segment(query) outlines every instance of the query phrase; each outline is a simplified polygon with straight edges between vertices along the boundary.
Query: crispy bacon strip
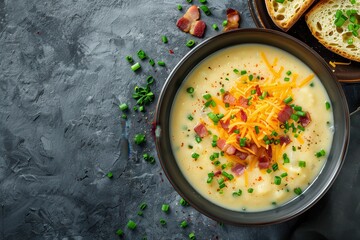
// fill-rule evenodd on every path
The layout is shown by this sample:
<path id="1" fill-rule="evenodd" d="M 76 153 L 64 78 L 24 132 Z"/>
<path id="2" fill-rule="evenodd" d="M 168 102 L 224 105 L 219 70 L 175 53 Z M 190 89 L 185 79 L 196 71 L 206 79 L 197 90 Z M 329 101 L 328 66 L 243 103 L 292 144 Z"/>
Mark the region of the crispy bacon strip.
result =
<path id="1" fill-rule="evenodd" d="M 179 29 L 185 32 L 188 32 L 193 35 L 200 38 L 203 37 L 204 33 L 205 33 L 206 25 L 202 20 L 198 20 L 200 19 L 200 12 L 197 6 L 196 5 L 192 5 L 180 19 L 179 18 L 176 24 Z"/>
<path id="2" fill-rule="evenodd" d="M 230 8 L 228 8 L 226 13 L 227 15 L 227 24 L 225 28 L 224 27 L 224 32 L 235 29 L 239 28 L 239 24 L 240 18 L 239 12 L 237 10 Z"/>
<path id="3" fill-rule="evenodd" d="M 201 123 L 198 124 L 198 125 L 194 127 L 194 130 L 200 137 L 204 137 L 208 135 L 208 133 L 207 129 L 205 125 Z"/>

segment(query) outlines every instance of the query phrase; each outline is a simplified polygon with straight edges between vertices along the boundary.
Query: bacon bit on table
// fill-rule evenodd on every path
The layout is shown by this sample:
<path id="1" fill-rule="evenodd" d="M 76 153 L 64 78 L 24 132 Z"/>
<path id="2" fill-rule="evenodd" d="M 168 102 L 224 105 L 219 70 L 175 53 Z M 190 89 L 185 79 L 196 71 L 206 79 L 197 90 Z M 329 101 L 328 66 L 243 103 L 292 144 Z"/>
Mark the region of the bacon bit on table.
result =
<path id="1" fill-rule="evenodd" d="M 209 134 L 207 129 L 205 125 L 202 123 L 200 123 L 194 127 L 194 131 L 201 137 L 204 137 L 208 135 Z"/>
<path id="2" fill-rule="evenodd" d="M 193 35 L 200 38 L 203 37 L 204 33 L 205 33 L 206 25 L 202 20 L 198 20 L 200 17 L 200 12 L 197 6 L 196 5 L 192 5 L 180 19 L 179 18 L 176 24 L 179 29 L 185 32 L 188 32 Z"/>
<path id="3" fill-rule="evenodd" d="M 228 8 L 226 12 L 227 16 L 227 24 L 224 29 L 223 31 L 225 32 L 231 30 L 239 28 L 239 26 L 240 16 L 238 11 L 231 8 Z"/>

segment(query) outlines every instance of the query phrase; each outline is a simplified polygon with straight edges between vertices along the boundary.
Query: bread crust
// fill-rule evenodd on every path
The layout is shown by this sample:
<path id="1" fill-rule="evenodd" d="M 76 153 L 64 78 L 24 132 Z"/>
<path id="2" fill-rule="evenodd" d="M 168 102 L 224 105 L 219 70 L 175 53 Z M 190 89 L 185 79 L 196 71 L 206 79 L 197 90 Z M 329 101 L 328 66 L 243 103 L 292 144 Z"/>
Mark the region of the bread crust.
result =
<path id="1" fill-rule="evenodd" d="M 346 48 L 347 43 L 344 42 L 344 40 L 339 42 L 342 43 L 339 47 L 335 46 L 325 39 L 325 36 L 322 36 L 319 32 L 317 28 L 315 23 L 311 20 L 323 9 L 328 7 L 330 0 L 324 0 L 322 1 L 321 1 L 312 8 L 305 16 L 305 20 L 307 24 L 309 29 L 314 37 L 324 46 L 329 50 L 347 59 L 355 61 L 360 62 L 360 54 L 356 55 L 356 53 L 352 54 L 348 51 L 343 50 L 342 48 Z M 336 34 L 338 33 L 336 27 L 333 23 L 333 19 L 332 18 L 330 22 L 332 23 L 332 29 L 327 31 L 332 31 Z M 328 18 L 329 17 L 333 18 L 335 16 L 336 10 L 333 10 L 333 14 L 328 14 Z M 342 37 L 340 33 L 338 38 L 342 39 Z M 339 2 L 344 1 L 346 0 L 337 0 Z M 334 0 L 330 1 L 334 3 Z"/>
<path id="2" fill-rule="evenodd" d="M 276 26 L 285 32 L 287 32 L 301 17 L 312 4 L 313 4 L 315 0 L 306 0 L 301 3 L 300 9 L 291 16 L 288 20 L 282 19 L 278 19 L 277 16 L 278 15 L 274 8 L 274 4 L 280 5 L 282 3 L 277 3 L 276 0 L 265 0 L 266 7 L 269 14 L 269 15 Z M 296 0 L 295 2 L 291 2 L 291 3 L 287 2 L 287 4 L 296 4 Z"/>

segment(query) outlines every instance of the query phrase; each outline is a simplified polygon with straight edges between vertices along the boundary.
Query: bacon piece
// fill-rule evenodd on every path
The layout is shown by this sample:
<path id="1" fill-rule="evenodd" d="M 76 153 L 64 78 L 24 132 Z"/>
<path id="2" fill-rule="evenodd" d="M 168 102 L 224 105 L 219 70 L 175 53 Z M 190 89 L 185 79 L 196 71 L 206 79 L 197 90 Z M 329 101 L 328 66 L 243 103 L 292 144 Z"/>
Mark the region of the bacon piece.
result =
<path id="1" fill-rule="evenodd" d="M 189 31 L 191 27 L 191 22 L 189 21 L 190 20 L 184 17 L 182 17 L 177 21 L 176 25 L 179 29 L 185 32 L 189 32 Z"/>
<path id="2" fill-rule="evenodd" d="M 285 123 L 290 117 L 293 112 L 293 110 L 289 105 L 285 105 L 283 109 L 279 112 L 278 116 L 278 120 L 283 123 Z"/>
<path id="3" fill-rule="evenodd" d="M 300 122 L 303 127 L 306 127 L 311 121 L 311 117 L 309 113 L 310 112 L 306 112 L 306 116 L 301 116 L 299 119 Z"/>
<path id="4" fill-rule="evenodd" d="M 264 156 L 263 157 L 259 157 L 258 163 L 258 167 L 261 169 L 265 169 L 269 167 L 270 165 L 270 159 L 268 157 Z"/>
<path id="5" fill-rule="evenodd" d="M 240 114 L 242 121 L 246 122 L 247 120 L 247 116 L 245 112 L 244 112 L 242 108 L 240 111 Z"/>
<path id="6" fill-rule="evenodd" d="M 240 96 L 237 102 L 239 106 L 240 104 L 240 106 L 245 108 L 249 107 L 248 103 L 249 101 L 248 99 L 242 96 Z"/>
<path id="7" fill-rule="evenodd" d="M 219 170 L 215 172 L 214 175 L 215 176 L 219 176 L 221 174 L 221 170 Z"/>
<path id="8" fill-rule="evenodd" d="M 208 135 L 208 133 L 207 129 L 205 125 L 201 123 L 198 124 L 198 125 L 194 127 L 194 130 L 200 137 L 204 137 Z"/>
<path id="9" fill-rule="evenodd" d="M 226 103 L 230 104 L 231 105 L 235 105 L 236 103 L 236 98 L 228 92 L 225 92 L 224 96 L 223 97 L 223 102 Z"/>
<path id="10" fill-rule="evenodd" d="M 256 85 L 255 87 L 257 95 L 260 96 L 262 95 L 261 89 L 260 89 L 259 85 Z"/>
<path id="11" fill-rule="evenodd" d="M 283 145 L 285 143 L 287 145 L 291 143 L 291 141 L 288 135 L 284 135 L 279 137 L 280 143 L 280 145 Z"/>
<path id="12" fill-rule="evenodd" d="M 245 170 L 246 166 L 242 164 L 238 163 L 236 163 L 235 166 L 234 165 L 231 169 L 233 173 L 234 171 L 235 175 L 239 176 L 243 174 Z"/>
<path id="13" fill-rule="evenodd" d="M 184 15 L 184 17 L 188 19 L 191 22 L 193 22 L 199 19 L 200 17 L 200 12 L 197 6 L 196 5 L 192 5 L 187 11 Z"/>
<path id="14" fill-rule="evenodd" d="M 239 26 L 240 16 L 238 11 L 231 8 L 228 8 L 226 13 L 227 15 L 227 24 L 225 28 L 224 27 L 224 32 L 234 29 L 237 29 Z"/>
<path id="15" fill-rule="evenodd" d="M 190 27 L 189 33 L 193 35 L 194 36 L 201 38 L 202 38 L 205 32 L 206 26 L 205 22 L 201 20 L 197 20 L 199 21 L 196 21 L 191 24 L 191 29 Z"/>
<path id="16" fill-rule="evenodd" d="M 200 12 L 197 6 L 193 4 L 186 12 L 177 22 L 176 24 L 179 29 L 185 32 L 188 32 L 193 35 L 200 38 L 203 37 L 204 33 L 205 33 L 206 25 L 204 21 L 200 20 L 199 21 L 200 16 Z"/>
<path id="17" fill-rule="evenodd" d="M 220 123 L 223 129 L 227 131 L 229 130 L 230 120 L 229 119 L 226 121 L 220 120 Z"/>
<path id="18" fill-rule="evenodd" d="M 237 150 L 235 154 L 235 155 L 241 159 L 241 160 L 245 160 L 248 156 L 249 154 L 242 152 Z"/>
<path id="19" fill-rule="evenodd" d="M 229 155 L 234 155 L 236 151 L 236 148 L 229 144 L 226 144 L 226 140 L 219 138 L 217 141 L 217 146 L 223 151 Z"/>

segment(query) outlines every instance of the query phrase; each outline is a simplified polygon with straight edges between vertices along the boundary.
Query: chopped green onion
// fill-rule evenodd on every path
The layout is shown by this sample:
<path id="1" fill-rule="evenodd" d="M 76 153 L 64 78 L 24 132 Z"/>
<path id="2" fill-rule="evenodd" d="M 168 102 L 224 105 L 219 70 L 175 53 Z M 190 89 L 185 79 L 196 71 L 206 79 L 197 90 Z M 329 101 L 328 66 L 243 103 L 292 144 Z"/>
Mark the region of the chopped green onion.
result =
<path id="1" fill-rule="evenodd" d="M 260 130 L 259 132 L 259 127 L 257 126 L 255 126 L 255 130 L 256 134 L 259 134 Z"/>
<path id="2" fill-rule="evenodd" d="M 137 56 L 142 60 L 147 58 L 147 57 L 146 53 L 142 50 L 141 49 L 137 52 Z"/>
<path id="3" fill-rule="evenodd" d="M 181 222 L 180 225 L 181 228 L 186 228 L 188 225 L 187 220 L 186 222 L 185 220 Z"/>
<path id="4" fill-rule="evenodd" d="M 235 129 L 233 132 L 237 134 L 241 133 L 240 132 L 240 130 L 239 129 Z"/>
<path id="5" fill-rule="evenodd" d="M 294 110 L 297 111 L 302 111 L 302 107 L 300 106 L 294 106 Z"/>
<path id="6" fill-rule="evenodd" d="M 144 111 L 144 106 L 139 106 L 139 111 L 142 112 Z"/>
<path id="7" fill-rule="evenodd" d="M 242 195 L 242 191 L 240 188 L 237 192 L 233 192 L 232 195 L 235 196 L 241 196 Z"/>
<path id="8" fill-rule="evenodd" d="M 280 175 L 282 179 L 283 178 L 287 176 L 289 175 L 285 172 Z"/>
<path id="9" fill-rule="evenodd" d="M 207 183 L 211 183 L 213 179 L 214 175 L 215 176 L 213 172 L 209 173 L 208 172 L 208 176 Z"/>
<path id="10" fill-rule="evenodd" d="M 211 11 L 210 10 L 206 5 L 203 5 L 199 7 L 207 16 L 211 15 Z"/>
<path id="11" fill-rule="evenodd" d="M 218 30 L 219 29 L 217 24 L 212 24 L 212 28 L 215 30 Z"/>
<path id="12" fill-rule="evenodd" d="M 123 236 L 123 230 L 122 229 L 118 229 L 116 232 L 117 235 L 119 236 Z"/>
<path id="13" fill-rule="evenodd" d="M 149 63 L 152 67 L 153 66 L 155 65 L 155 61 L 153 59 L 149 59 Z"/>
<path id="14" fill-rule="evenodd" d="M 266 171 L 267 173 L 271 173 L 273 171 L 271 169 L 267 169 Z"/>
<path id="15" fill-rule="evenodd" d="M 289 80 L 290 82 L 290 78 L 286 77 L 285 76 L 284 81 L 288 82 Z"/>
<path id="16" fill-rule="evenodd" d="M 191 121 L 193 120 L 193 118 L 191 114 L 189 114 L 187 118 Z"/>
<path id="17" fill-rule="evenodd" d="M 186 46 L 191 48 L 192 47 L 195 45 L 195 41 L 193 40 L 188 40 L 186 44 Z"/>
<path id="18" fill-rule="evenodd" d="M 299 161 L 299 167 L 304 168 L 306 167 L 306 162 L 304 161 Z"/>
<path id="19" fill-rule="evenodd" d="M 285 0 L 276 0 L 276 2 L 280 3 L 284 3 Z"/>
<path id="20" fill-rule="evenodd" d="M 132 230 L 134 230 L 135 229 L 137 225 L 134 221 L 130 220 L 129 220 L 127 224 L 127 227 Z"/>
<path id="21" fill-rule="evenodd" d="M 122 114 L 121 118 L 123 119 L 127 119 L 127 115 L 126 114 Z"/>
<path id="22" fill-rule="evenodd" d="M 299 195 L 303 192 L 302 191 L 300 187 L 296 188 L 295 187 L 294 192 L 295 194 Z"/>
<path id="23" fill-rule="evenodd" d="M 302 117 L 306 116 L 306 112 L 302 111 L 297 111 L 294 113 L 298 116 L 304 116 Z"/>
<path id="24" fill-rule="evenodd" d="M 142 211 L 138 211 L 137 214 L 139 216 L 143 216 L 143 212 Z"/>
<path id="25" fill-rule="evenodd" d="M 146 203 L 143 203 L 138 207 L 142 210 L 146 209 L 147 205 Z"/>
<path id="26" fill-rule="evenodd" d="M 351 45 L 353 44 L 353 38 L 349 38 L 347 41 L 348 44 Z"/>
<path id="27" fill-rule="evenodd" d="M 233 72 L 237 74 L 240 72 L 238 69 L 233 69 Z"/>
<path id="28" fill-rule="evenodd" d="M 144 134 L 136 134 L 134 137 L 134 142 L 139 145 L 140 144 L 144 143 L 146 140 L 146 139 Z"/>
<path id="29" fill-rule="evenodd" d="M 164 34 L 162 37 L 162 42 L 164 43 L 168 43 L 168 40 L 166 36 Z"/>
<path id="30" fill-rule="evenodd" d="M 133 58 L 130 56 L 126 56 L 125 58 L 129 63 L 133 63 Z"/>
<path id="31" fill-rule="evenodd" d="M 330 107 L 330 103 L 326 101 L 325 103 L 326 109 L 327 110 L 329 110 L 331 106 Z"/>
<path id="32" fill-rule="evenodd" d="M 224 171 L 223 170 L 221 174 L 230 180 L 234 179 L 234 176 L 233 175 L 228 173 Z"/>
<path id="33" fill-rule="evenodd" d="M 252 90 L 251 91 L 251 95 L 252 95 L 256 93 L 256 90 L 254 89 Z"/>
<path id="34" fill-rule="evenodd" d="M 283 101 L 286 105 L 287 104 L 291 102 L 293 100 L 291 96 L 288 97 L 283 100 Z"/>
<path id="35" fill-rule="evenodd" d="M 321 149 L 323 150 L 321 150 L 314 155 L 319 158 L 323 156 L 325 156 L 326 153 L 325 150 Z"/>
<path id="36" fill-rule="evenodd" d="M 109 179 L 113 178 L 113 173 L 112 172 L 108 172 L 106 175 Z"/>
<path id="37" fill-rule="evenodd" d="M 150 84 L 154 83 L 155 79 L 151 76 L 148 76 L 146 80 L 147 84 L 150 85 Z"/>
<path id="38" fill-rule="evenodd" d="M 188 206 L 189 205 L 187 201 L 182 198 L 181 198 L 179 202 L 180 204 L 180 205 L 184 206 Z"/>
<path id="39" fill-rule="evenodd" d="M 221 167 L 223 169 L 225 169 L 227 166 L 227 164 L 222 164 Z"/>
<path id="40" fill-rule="evenodd" d="M 248 190 L 248 193 L 253 193 L 254 189 L 252 188 L 248 188 L 247 192 Z"/>
<path id="41" fill-rule="evenodd" d="M 299 120 L 299 116 L 295 114 L 291 114 L 290 118 L 294 120 L 294 121 L 298 121 Z"/>
<path id="42" fill-rule="evenodd" d="M 242 70 L 240 73 L 242 75 L 244 75 L 248 72 L 246 70 Z"/>
<path id="43" fill-rule="evenodd" d="M 166 220 L 165 220 L 161 218 L 160 221 L 161 226 L 162 225 L 166 225 Z"/>
<path id="44" fill-rule="evenodd" d="M 277 176 L 275 176 L 274 179 L 274 184 L 279 185 L 281 184 L 281 177 Z"/>
<path id="45" fill-rule="evenodd" d="M 351 4 L 355 4 L 356 2 L 356 0 L 350 0 Z"/>
<path id="46" fill-rule="evenodd" d="M 286 72 L 286 75 L 290 76 L 292 73 L 290 70 Z"/>
<path id="47" fill-rule="evenodd" d="M 135 71 L 141 68 L 141 66 L 138 62 L 133 65 L 131 67 L 132 70 Z"/>
<path id="48" fill-rule="evenodd" d="M 119 105 L 120 110 L 124 111 L 128 109 L 128 105 L 125 103 Z"/>
<path id="49" fill-rule="evenodd" d="M 200 155 L 198 153 L 194 153 L 191 155 L 192 157 L 193 158 L 196 160 L 198 159 Z"/>
<path id="50" fill-rule="evenodd" d="M 195 137 L 195 141 L 198 143 L 200 143 L 202 140 L 200 136 L 196 135 Z"/>
<path id="51" fill-rule="evenodd" d="M 229 21 L 225 20 L 222 22 L 222 24 L 224 27 L 227 26 L 228 22 Z"/>
<path id="52" fill-rule="evenodd" d="M 177 5 L 177 8 L 180 12 L 182 9 L 182 5 L 178 4 L 180 5 Z"/>
<path id="53" fill-rule="evenodd" d="M 314 83 L 312 83 L 314 82 L 310 83 L 310 87 L 314 87 Z"/>
<path id="54" fill-rule="evenodd" d="M 334 23 L 337 27 L 341 27 L 345 22 L 348 18 L 344 15 L 341 15 L 338 19 L 337 17 Z"/>
<path id="55" fill-rule="evenodd" d="M 196 233 L 192 232 L 188 235 L 190 240 L 195 240 L 196 238 L 195 234 Z M 188 1 L 190 0 L 186 0 Z M 191 1 L 192 1 L 193 0 L 191 0 Z"/>
<path id="56" fill-rule="evenodd" d="M 211 94 L 204 94 L 203 97 L 206 101 L 207 100 L 211 99 Z"/>
<path id="57" fill-rule="evenodd" d="M 165 62 L 163 61 L 159 61 L 156 63 L 160 66 L 165 66 Z"/>
<path id="58" fill-rule="evenodd" d="M 188 3 L 192 3 L 192 0 L 187 0 Z"/>
<path id="59" fill-rule="evenodd" d="M 187 93 L 191 93 L 190 94 L 194 93 L 194 88 L 193 87 L 189 87 L 186 89 Z"/>
<path id="60" fill-rule="evenodd" d="M 247 138 L 245 136 L 244 138 L 240 138 L 240 145 L 241 147 L 245 147 L 246 146 L 246 142 Z"/>
<path id="61" fill-rule="evenodd" d="M 226 91 L 222 88 L 221 87 L 220 92 L 221 94 L 225 94 Z"/>
<path id="62" fill-rule="evenodd" d="M 284 165 L 286 163 L 290 163 L 290 160 L 286 153 L 284 153 L 283 156 L 284 163 L 283 161 Z"/>
<path id="63" fill-rule="evenodd" d="M 162 211 L 164 212 L 168 212 L 169 211 L 169 207 L 171 207 L 167 204 L 163 204 L 161 208 Z"/>
<path id="64" fill-rule="evenodd" d="M 272 168 L 274 172 L 278 170 L 278 164 L 276 163 L 275 162 L 272 166 Z"/>
<path id="65" fill-rule="evenodd" d="M 200 3 L 205 4 L 207 3 L 207 0 L 199 0 Z"/>

